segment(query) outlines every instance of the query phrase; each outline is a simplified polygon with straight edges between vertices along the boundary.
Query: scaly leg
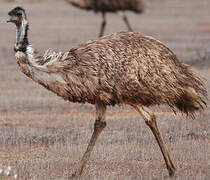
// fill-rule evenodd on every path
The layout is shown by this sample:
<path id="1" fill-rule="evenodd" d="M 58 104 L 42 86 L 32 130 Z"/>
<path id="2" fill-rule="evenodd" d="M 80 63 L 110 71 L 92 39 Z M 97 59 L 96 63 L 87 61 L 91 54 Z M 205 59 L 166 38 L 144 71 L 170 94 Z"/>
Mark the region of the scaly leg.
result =
<path id="1" fill-rule="evenodd" d="M 103 20 L 102 20 L 100 32 L 99 37 L 102 37 L 104 33 L 104 31 L 106 24 L 105 12 L 102 12 L 102 16 Z"/>
<path id="2" fill-rule="evenodd" d="M 135 106 L 135 109 L 138 111 L 145 121 L 147 125 L 148 125 L 156 139 L 160 148 L 166 164 L 168 171 L 170 176 L 174 176 L 176 169 L 170 157 L 169 153 L 163 140 L 159 131 L 157 124 L 155 115 L 146 107 L 142 106 Z"/>
<path id="3" fill-rule="evenodd" d="M 133 29 L 131 27 L 127 17 L 125 13 L 123 13 L 123 19 L 126 25 L 127 25 L 128 31 L 133 31 Z"/>
<path id="4" fill-rule="evenodd" d="M 95 144 L 98 137 L 102 131 L 105 127 L 106 125 L 105 118 L 106 106 L 100 105 L 96 105 L 96 120 L 94 126 L 94 131 L 92 135 L 91 139 L 89 143 L 86 151 L 83 156 L 78 168 L 74 174 L 71 176 L 74 177 L 81 175 L 84 168 L 89 158 Z"/>

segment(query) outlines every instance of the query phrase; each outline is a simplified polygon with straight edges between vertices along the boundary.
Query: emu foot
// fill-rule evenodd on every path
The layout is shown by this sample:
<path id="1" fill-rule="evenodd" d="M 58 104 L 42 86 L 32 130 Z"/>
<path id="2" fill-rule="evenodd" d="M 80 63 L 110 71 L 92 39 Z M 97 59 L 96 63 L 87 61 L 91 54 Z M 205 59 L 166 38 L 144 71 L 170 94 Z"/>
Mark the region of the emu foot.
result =
<path id="1" fill-rule="evenodd" d="M 175 178 L 176 176 L 176 169 L 174 168 L 170 169 L 168 169 L 168 171 L 170 178 Z"/>
<path id="2" fill-rule="evenodd" d="M 76 173 L 73 173 L 72 175 L 68 177 L 68 180 L 75 180 L 81 177 L 79 176 L 81 175 L 76 175 Z"/>

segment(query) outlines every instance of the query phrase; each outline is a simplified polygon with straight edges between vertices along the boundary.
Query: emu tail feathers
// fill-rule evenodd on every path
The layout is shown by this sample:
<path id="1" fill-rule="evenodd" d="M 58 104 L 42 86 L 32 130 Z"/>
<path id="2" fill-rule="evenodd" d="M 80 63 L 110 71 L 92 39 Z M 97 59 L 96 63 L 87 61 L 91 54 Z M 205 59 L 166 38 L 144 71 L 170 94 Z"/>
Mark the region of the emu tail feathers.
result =
<path id="1" fill-rule="evenodd" d="M 207 106 L 206 99 L 207 101 L 207 94 L 205 90 L 201 93 L 200 92 L 196 92 L 194 88 L 187 88 L 180 97 L 178 101 L 176 101 L 175 105 L 179 110 L 187 115 L 192 116 L 190 117 L 194 118 L 194 113 L 202 111 L 204 108 L 204 106 Z"/>

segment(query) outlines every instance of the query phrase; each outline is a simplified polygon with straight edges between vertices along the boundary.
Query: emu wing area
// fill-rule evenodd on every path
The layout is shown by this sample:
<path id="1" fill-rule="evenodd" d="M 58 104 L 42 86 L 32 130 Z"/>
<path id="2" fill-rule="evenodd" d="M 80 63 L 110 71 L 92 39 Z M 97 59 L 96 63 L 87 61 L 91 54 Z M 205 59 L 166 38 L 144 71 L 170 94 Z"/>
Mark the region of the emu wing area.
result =
<path id="1" fill-rule="evenodd" d="M 81 97 L 81 101 L 88 102 L 93 104 L 101 102 L 108 105 L 121 104 L 135 104 L 150 105 L 166 103 L 170 105 L 174 105 L 179 97 L 181 97 L 186 88 L 190 87 L 199 93 L 204 93 L 202 82 L 188 66 L 179 61 L 172 51 L 171 51 L 160 42 L 150 37 L 146 37 L 136 33 L 130 32 L 126 33 L 122 32 L 101 38 L 98 40 L 88 42 L 80 45 L 69 52 L 71 56 L 71 67 L 69 67 L 68 74 L 66 81 L 69 81 L 69 87 L 74 86 L 79 88 L 76 90 L 70 88 L 69 92 L 75 92 L 79 91 L 79 94 L 75 94 L 71 96 Z"/>

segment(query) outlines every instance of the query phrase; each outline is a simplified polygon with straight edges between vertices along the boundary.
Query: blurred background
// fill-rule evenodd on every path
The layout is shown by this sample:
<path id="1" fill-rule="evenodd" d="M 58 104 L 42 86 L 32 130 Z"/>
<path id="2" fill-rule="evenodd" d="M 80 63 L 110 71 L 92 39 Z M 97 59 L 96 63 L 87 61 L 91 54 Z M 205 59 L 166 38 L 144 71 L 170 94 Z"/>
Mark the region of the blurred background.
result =
<path id="1" fill-rule="evenodd" d="M 90 40 L 97 39 L 102 19 L 101 14 L 76 8 L 63 0 L 0 0 L 0 179 L 14 179 L 14 175 L 18 174 L 16 179 L 26 180 L 31 179 L 37 180 L 48 179 L 65 179 L 73 172 L 85 149 L 92 133 L 94 121 L 94 107 L 87 104 L 83 105 L 66 102 L 60 98 L 33 82 L 22 74 L 17 66 L 13 50 L 15 39 L 15 29 L 14 25 L 6 23 L 7 13 L 16 6 L 21 6 L 25 8 L 28 16 L 29 24 L 29 42 L 42 53 L 49 48 L 58 51 L 67 51 L 79 44 Z M 169 179 L 161 153 L 157 144 L 150 131 L 135 111 L 128 106 L 108 108 L 107 117 L 107 126 L 100 137 L 97 143 L 81 179 Z M 197 70 L 205 79 L 209 92 L 210 82 L 210 0 L 144 0 L 145 10 L 141 15 L 127 10 L 126 14 L 134 31 L 151 36 L 159 40 L 175 52 L 179 59 Z M 210 114 L 209 107 L 194 120 L 181 115 L 175 116 L 166 106 L 152 107 L 157 115 L 159 127 L 177 168 L 177 179 L 192 179 L 205 180 L 210 179 Z M 106 13 L 107 25 L 105 31 L 105 35 L 121 31 L 127 31 L 127 27 L 123 21 L 120 13 Z M 6 176 L 5 171 L 11 166 L 10 174 Z"/>

